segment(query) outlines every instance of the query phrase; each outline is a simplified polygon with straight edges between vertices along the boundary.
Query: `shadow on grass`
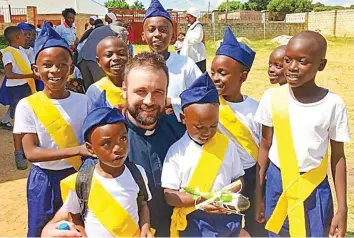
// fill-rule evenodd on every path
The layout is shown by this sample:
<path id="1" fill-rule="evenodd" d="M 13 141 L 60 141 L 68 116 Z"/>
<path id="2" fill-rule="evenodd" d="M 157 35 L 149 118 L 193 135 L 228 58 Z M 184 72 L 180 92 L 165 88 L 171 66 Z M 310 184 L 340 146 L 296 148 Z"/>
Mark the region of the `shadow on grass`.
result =
<path id="1" fill-rule="evenodd" d="M 348 231 L 346 235 L 346 237 L 354 237 L 354 231 Z"/>

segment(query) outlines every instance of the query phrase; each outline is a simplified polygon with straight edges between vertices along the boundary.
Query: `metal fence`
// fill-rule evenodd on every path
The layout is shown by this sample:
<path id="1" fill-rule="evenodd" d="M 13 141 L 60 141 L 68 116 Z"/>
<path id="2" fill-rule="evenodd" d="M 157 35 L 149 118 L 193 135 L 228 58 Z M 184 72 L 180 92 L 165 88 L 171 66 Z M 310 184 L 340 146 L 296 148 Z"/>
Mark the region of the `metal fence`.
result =
<path id="1" fill-rule="evenodd" d="M 27 21 L 27 8 L 11 8 L 10 6 L 8 7 L 0 7 L 0 23 L 18 23 Z"/>

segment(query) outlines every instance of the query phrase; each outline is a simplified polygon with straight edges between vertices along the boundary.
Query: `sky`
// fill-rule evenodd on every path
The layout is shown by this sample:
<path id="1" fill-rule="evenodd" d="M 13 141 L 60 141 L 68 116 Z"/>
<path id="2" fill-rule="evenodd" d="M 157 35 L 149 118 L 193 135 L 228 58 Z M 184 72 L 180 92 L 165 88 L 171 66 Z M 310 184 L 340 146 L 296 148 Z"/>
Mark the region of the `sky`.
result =
<path id="1" fill-rule="evenodd" d="M 179 10 L 185 10 L 190 7 L 192 6 L 196 7 L 201 10 L 207 10 L 208 8 L 208 4 L 209 0 L 160 0 L 160 1 L 165 8 L 167 8 Z M 313 0 L 313 2 L 320 2 L 329 5 L 338 5 L 349 6 L 353 4 L 354 4 L 354 0 Z M 216 8 L 219 4 L 225 1 L 226 0 L 210 0 L 211 7 L 210 9 L 212 10 Z M 139 0 L 142 1 L 146 8 L 148 7 L 151 1 L 152 0 Z M 126 0 L 127 3 L 131 4 L 135 1 L 133 0 Z M 101 3 L 105 3 L 105 0 L 95 0 Z M 241 0 L 241 2 L 245 2 L 248 0 Z"/>

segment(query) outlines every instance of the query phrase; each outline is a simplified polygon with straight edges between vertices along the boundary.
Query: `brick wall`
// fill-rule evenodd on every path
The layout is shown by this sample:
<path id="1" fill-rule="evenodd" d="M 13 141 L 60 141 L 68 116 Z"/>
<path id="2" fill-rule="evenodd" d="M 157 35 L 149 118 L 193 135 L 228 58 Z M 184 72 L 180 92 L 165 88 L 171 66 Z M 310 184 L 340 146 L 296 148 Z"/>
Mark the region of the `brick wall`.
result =
<path id="1" fill-rule="evenodd" d="M 341 37 L 354 37 L 354 10 L 340 10 L 342 11 L 337 11 L 336 30 L 336 36 Z"/>
<path id="2" fill-rule="evenodd" d="M 264 35 L 264 24 L 260 23 L 227 24 L 218 23 L 213 24 L 205 24 L 204 29 L 206 40 L 215 40 L 222 40 L 226 26 L 230 26 L 234 33 L 239 37 L 244 37 L 255 40 L 263 39 Z M 282 35 L 294 35 L 298 33 L 307 29 L 306 24 L 302 23 L 295 23 L 273 22 L 267 22 L 266 25 L 265 35 L 266 39 L 270 39 Z M 180 24 L 178 27 L 178 32 L 187 32 L 187 24 Z"/>
<path id="3" fill-rule="evenodd" d="M 0 23 L 0 35 L 3 35 L 5 29 L 10 26 L 15 26 L 18 24 L 16 23 Z"/>
<path id="4" fill-rule="evenodd" d="M 322 12 L 310 12 L 308 16 L 308 30 L 317 31 L 324 35 L 334 35 L 335 27 L 335 17 L 336 11 L 326 11 Z"/>

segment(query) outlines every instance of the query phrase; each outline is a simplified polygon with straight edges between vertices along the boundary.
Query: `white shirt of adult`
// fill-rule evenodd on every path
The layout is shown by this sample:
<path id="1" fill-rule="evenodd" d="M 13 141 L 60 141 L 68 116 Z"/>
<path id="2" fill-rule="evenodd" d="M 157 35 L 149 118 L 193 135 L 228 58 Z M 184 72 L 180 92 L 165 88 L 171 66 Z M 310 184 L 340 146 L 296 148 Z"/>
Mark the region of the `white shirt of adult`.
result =
<path id="1" fill-rule="evenodd" d="M 89 99 L 86 95 L 70 92 L 70 97 L 63 99 L 50 99 L 51 101 L 59 111 L 64 119 L 71 125 L 73 129 L 79 144 L 83 144 L 82 130 L 82 126 L 91 106 L 91 103 Z M 18 134 L 31 133 L 37 134 L 39 143 L 38 147 L 57 149 L 58 147 L 46 130 L 36 115 L 26 99 L 22 99 L 18 104 L 15 115 L 14 133 Z M 66 159 L 59 160 L 46 162 L 37 162 L 32 164 L 44 169 L 61 170 L 73 167 Z"/>
<path id="2" fill-rule="evenodd" d="M 125 167 L 124 171 L 119 177 L 113 178 L 105 178 L 101 176 L 94 170 L 94 176 L 100 183 L 125 210 L 129 213 L 136 223 L 139 224 L 139 218 L 137 200 L 137 195 L 139 191 L 139 188 L 134 179 L 130 171 Z M 90 237 L 114 237 L 100 222 L 97 218 L 95 214 L 88 207 L 85 219 L 85 230 L 89 238 Z M 68 196 L 66 200 L 63 205 L 62 209 L 73 214 L 79 214 L 81 211 L 78 197 L 76 192 L 70 191 Z M 148 194 L 148 200 L 151 200 L 152 196 L 148 186 L 148 180 L 145 171 L 141 166 L 137 165 L 138 168 L 142 175 Z"/>
<path id="3" fill-rule="evenodd" d="M 242 102 L 238 103 L 227 102 L 231 109 L 241 121 L 249 130 L 254 140 L 259 146 L 261 138 L 261 125 L 253 119 L 255 115 L 258 107 L 258 102 L 245 95 L 243 96 L 244 100 Z M 243 169 L 246 170 L 256 165 L 256 161 L 233 137 L 220 122 L 218 128 L 220 132 L 228 136 L 235 144 L 243 165 Z"/>
<path id="4" fill-rule="evenodd" d="M 167 67 L 169 72 L 169 84 L 168 88 L 167 95 L 171 100 L 172 105 L 175 115 L 180 122 L 181 103 L 181 99 L 179 97 L 182 92 L 191 86 L 191 85 L 198 77 L 202 75 L 202 73 L 198 67 L 191 58 L 177 54 L 171 52 L 169 57 L 166 62 Z"/>
<path id="5" fill-rule="evenodd" d="M 183 55 L 190 57 L 193 61 L 197 63 L 206 59 L 206 49 L 204 44 L 202 41 L 204 36 L 203 27 L 201 23 L 198 20 L 192 24 L 189 28 L 186 34 L 183 44 L 183 46 L 180 53 Z"/>
<path id="6" fill-rule="evenodd" d="M 317 102 L 305 104 L 296 100 L 288 93 L 289 104 L 288 108 L 293 141 L 300 172 L 306 172 L 319 166 L 323 158 L 327 151 L 330 139 L 339 142 L 347 142 L 351 141 L 349 129 L 347 110 L 342 98 L 329 90 L 327 95 L 321 100 Z M 260 102 L 255 118 L 256 121 L 268 127 L 273 127 L 272 113 L 271 108 L 271 89 L 268 89 L 264 94 Z M 280 167 L 277 148 L 277 142 L 274 134 L 268 157 L 277 167 Z"/>
<path id="7" fill-rule="evenodd" d="M 196 167 L 197 167 L 202 151 L 202 146 L 199 145 L 191 139 L 187 132 L 186 132 L 183 137 L 171 146 L 167 154 L 163 165 L 161 181 L 163 188 L 167 188 L 175 190 L 179 190 L 184 187 L 187 187 Z M 224 159 L 212 186 L 212 191 L 218 191 L 231 183 L 240 177 L 244 175 L 243 167 L 235 145 L 230 139 Z M 204 172 L 208 174 L 208 171 Z"/>
<path id="8" fill-rule="evenodd" d="M 9 52 L 3 53 L 3 51 L 0 52 L 2 52 L 3 56 L 2 59 L 4 67 L 9 64 L 12 64 L 12 72 L 18 74 L 23 74 L 23 73 L 20 69 L 11 52 Z M 7 87 L 11 87 L 23 85 L 27 83 L 26 79 L 9 79 L 8 77 L 6 84 Z M 26 63 L 30 66 L 31 66 L 30 60 L 29 60 L 27 55 L 25 51 L 12 47 L 14 49 L 20 53 Z"/>

